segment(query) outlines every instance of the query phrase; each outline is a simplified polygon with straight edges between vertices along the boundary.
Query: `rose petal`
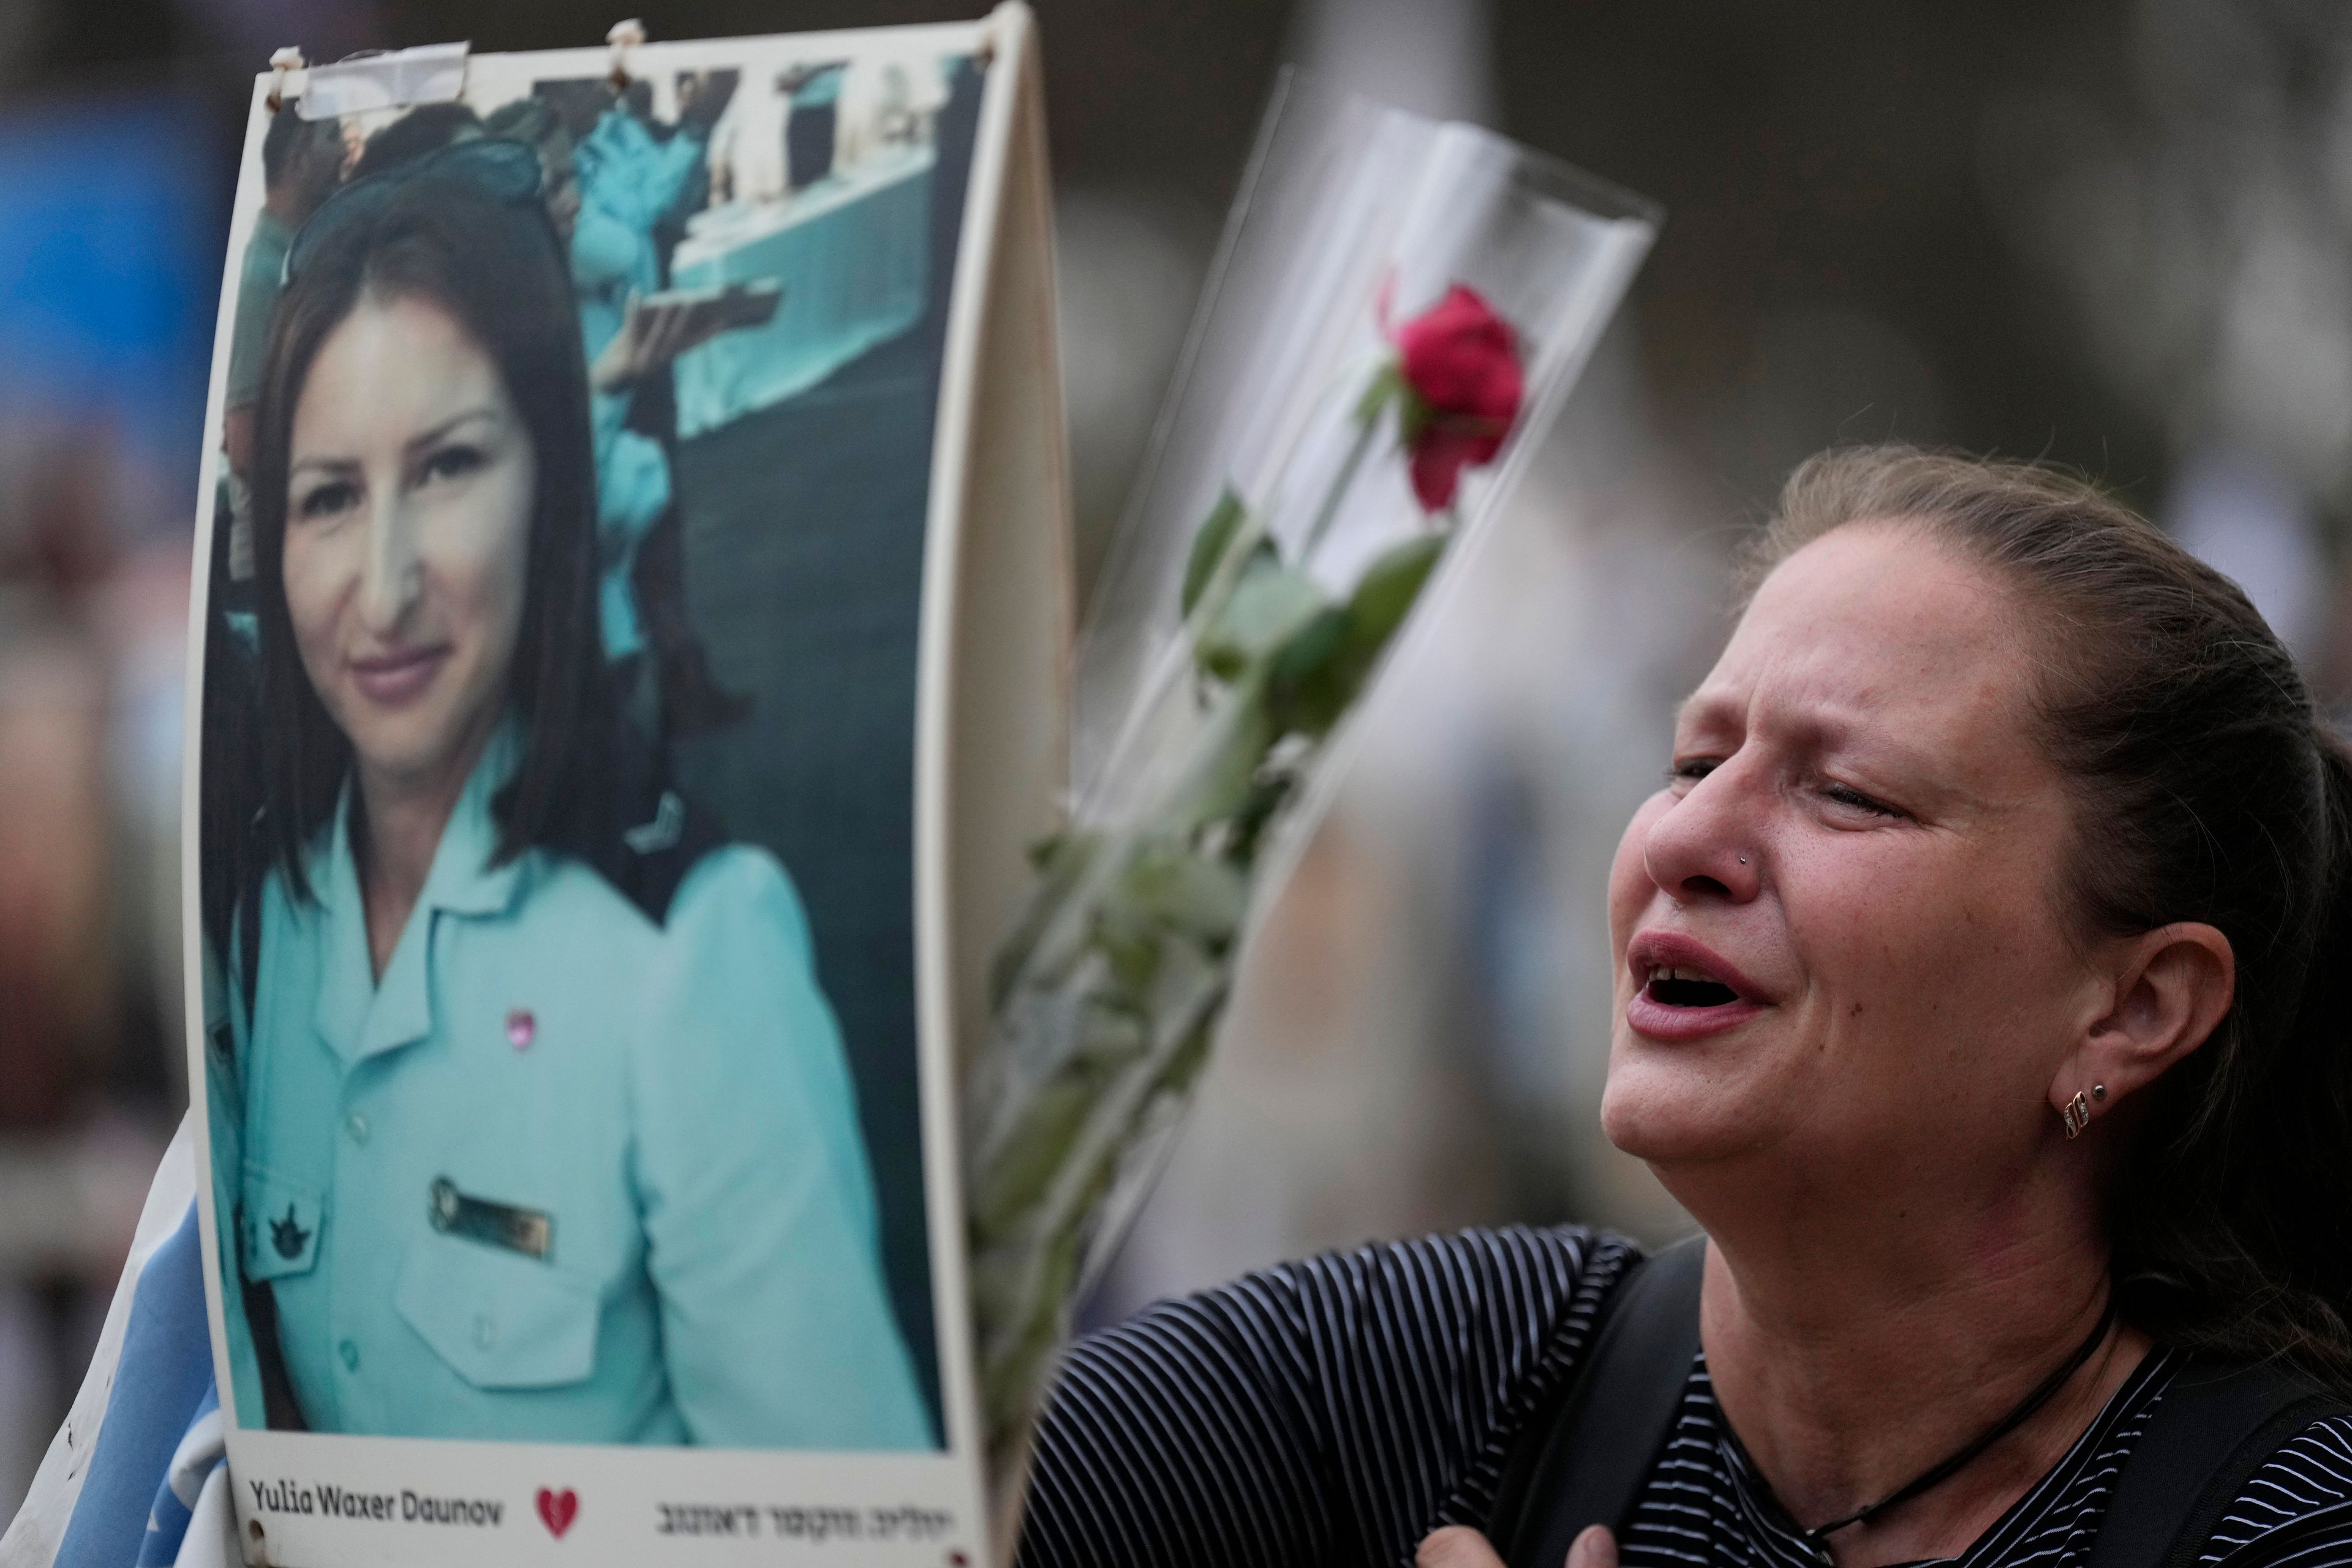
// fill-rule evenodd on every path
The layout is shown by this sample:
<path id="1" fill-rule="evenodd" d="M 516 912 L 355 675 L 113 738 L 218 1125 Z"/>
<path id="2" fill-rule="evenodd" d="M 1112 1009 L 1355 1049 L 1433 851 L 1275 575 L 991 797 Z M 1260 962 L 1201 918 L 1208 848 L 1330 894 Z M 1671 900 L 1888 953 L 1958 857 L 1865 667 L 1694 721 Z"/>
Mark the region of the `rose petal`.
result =
<path id="1" fill-rule="evenodd" d="M 1512 330 L 1475 291 L 1457 283 L 1433 308 L 1405 324 L 1396 334 L 1402 374 L 1428 405 L 1441 411 L 1469 414 L 1507 424 L 1516 416 L 1525 388 Z"/>
<path id="2" fill-rule="evenodd" d="M 1410 472 L 1416 497 L 1426 511 L 1443 510 L 1453 503 L 1464 468 L 1489 462 L 1499 449 L 1501 439 L 1492 435 L 1447 428 L 1434 424 L 1411 453 Z"/>

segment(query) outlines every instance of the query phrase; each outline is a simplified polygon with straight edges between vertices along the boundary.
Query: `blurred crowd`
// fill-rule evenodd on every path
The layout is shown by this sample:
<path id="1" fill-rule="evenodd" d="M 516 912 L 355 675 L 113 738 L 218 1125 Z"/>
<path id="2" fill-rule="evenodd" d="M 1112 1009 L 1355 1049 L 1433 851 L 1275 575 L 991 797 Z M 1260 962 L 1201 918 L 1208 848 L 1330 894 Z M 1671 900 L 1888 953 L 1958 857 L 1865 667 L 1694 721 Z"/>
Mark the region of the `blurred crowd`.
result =
<path id="1" fill-rule="evenodd" d="M 95 1332 L 154 1163 L 184 1100 L 177 900 L 182 720 L 191 513 L 184 492 L 202 397 L 202 317 L 217 288 L 217 259 L 204 256 L 210 169 L 173 136 L 179 122 L 149 95 L 112 92 L 50 98 L 0 110 L 0 1502 L 12 1509 Z"/>
<path id="2" fill-rule="evenodd" d="M 1409 109 L 1485 122 L 1664 203 L 1661 245 L 1506 520 L 1420 650 L 1363 716 L 1343 797 L 1286 890 L 1261 913 L 1222 1059 L 1094 1316 L 1302 1250 L 1460 1224 L 1586 1217 L 1656 1238 L 1678 1226 L 1671 1202 L 1591 1130 L 1609 1026 L 1600 890 L 1621 824 L 1663 768 L 1668 708 L 1713 657 L 1736 546 L 1790 463 L 1829 442 L 1896 437 L 2071 461 L 2116 486 L 2242 583 L 2340 708 L 2352 675 L 2352 15 L 2326 0 L 1996 0 L 1964 7 L 1630 0 L 1563 7 L 1544 0 L 1042 1 L 1082 572 L 1102 559 L 1278 65 L 1291 59 Z M 312 57 L 470 36 L 478 50 L 594 44 L 610 20 L 558 0 L 133 0 L 118 7 L 13 0 L 0 18 L 0 1516 L 8 1511 L 79 1369 L 153 1160 L 184 1103 L 178 821 L 187 586 L 205 385 L 249 84 L 273 47 L 299 41 Z M 978 0 L 821 0 L 781 14 L 746 0 L 678 0 L 652 22 L 659 37 L 914 21 L 971 14 Z M 706 132 L 720 141 L 772 107 L 760 91 Z M 751 192 L 791 173 L 750 157 L 725 174 Z"/>

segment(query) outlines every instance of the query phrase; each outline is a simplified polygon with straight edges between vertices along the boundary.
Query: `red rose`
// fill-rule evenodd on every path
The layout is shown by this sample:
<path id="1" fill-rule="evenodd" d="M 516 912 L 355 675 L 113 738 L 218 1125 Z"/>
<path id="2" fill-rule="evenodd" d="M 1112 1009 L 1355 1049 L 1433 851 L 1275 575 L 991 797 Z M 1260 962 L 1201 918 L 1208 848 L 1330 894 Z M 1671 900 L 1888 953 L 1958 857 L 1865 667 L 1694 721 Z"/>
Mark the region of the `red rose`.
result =
<path id="1" fill-rule="evenodd" d="M 1395 333 L 1401 376 L 1412 395 L 1403 413 L 1413 489 L 1424 509 L 1435 512 L 1452 505 L 1463 468 L 1492 461 L 1517 416 L 1524 392 L 1524 378 L 1512 330 L 1475 290 L 1456 283 L 1430 310 L 1404 323 Z"/>

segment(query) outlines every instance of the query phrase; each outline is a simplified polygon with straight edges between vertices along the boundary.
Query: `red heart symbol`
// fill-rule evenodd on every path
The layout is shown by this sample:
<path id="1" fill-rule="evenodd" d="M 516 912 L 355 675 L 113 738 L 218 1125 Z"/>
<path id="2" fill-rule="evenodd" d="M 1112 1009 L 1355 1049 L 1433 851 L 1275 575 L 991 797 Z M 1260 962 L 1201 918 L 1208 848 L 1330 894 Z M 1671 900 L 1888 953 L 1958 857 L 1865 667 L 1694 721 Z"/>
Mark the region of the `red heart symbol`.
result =
<path id="1" fill-rule="evenodd" d="M 536 1494 L 536 1505 L 539 1515 L 552 1535 L 559 1539 L 563 1535 L 577 1516 L 579 1504 L 576 1493 L 569 1487 L 559 1492 L 542 1487 Z"/>

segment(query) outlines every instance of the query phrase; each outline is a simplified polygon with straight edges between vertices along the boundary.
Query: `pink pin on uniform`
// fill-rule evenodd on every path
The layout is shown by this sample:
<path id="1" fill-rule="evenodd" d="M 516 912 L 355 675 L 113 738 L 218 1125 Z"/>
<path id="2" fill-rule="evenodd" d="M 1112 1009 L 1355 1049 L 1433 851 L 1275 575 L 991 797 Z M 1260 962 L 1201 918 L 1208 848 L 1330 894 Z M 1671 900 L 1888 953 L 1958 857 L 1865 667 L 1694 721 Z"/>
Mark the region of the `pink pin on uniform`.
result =
<path id="1" fill-rule="evenodd" d="M 514 1049 L 520 1051 L 529 1047 L 535 1038 L 536 1022 L 533 1013 L 526 1008 L 516 1008 L 509 1011 L 506 1020 L 506 1037 Z"/>

